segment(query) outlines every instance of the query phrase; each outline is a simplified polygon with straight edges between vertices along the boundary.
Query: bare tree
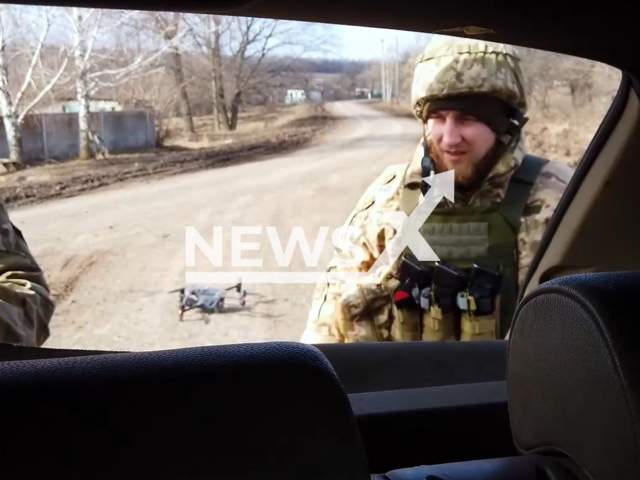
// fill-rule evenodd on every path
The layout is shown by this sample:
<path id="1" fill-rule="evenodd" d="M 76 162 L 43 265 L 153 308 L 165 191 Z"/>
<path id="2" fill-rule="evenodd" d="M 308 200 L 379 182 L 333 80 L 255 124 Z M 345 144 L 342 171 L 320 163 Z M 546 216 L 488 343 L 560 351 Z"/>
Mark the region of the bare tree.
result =
<path id="1" fill-rule="evenodd" d="M 222 109 L 225 103 L 224 88 L 222 72 L 222 60 L 220 46 L 220 40 L 223 33 L 220 16 L 216 15 L 212 15 L 208 17 L 208 27 L 207 45 L 211 67 L 212 76 L 211 81 L 212 103 L 212 113 L 214 120 L 215 129 L 220 130 L 221 123 L 220 122 Z"/>
<path id="2" fill-rule="evenodd" d="M 182 56 L 178 44 L 175 40 L 179 34 L 179 29 L 181 21 L 181 12 L 173 12 L 171 13 L 156 13 L 154 16 L 155 24 L 161 37 L 167 42 L 169 52 L 168 59 L 170 67 L 174 77 L 177 90 L 178 90 L 180 115 L 183 119 L 185 125 L 185 129 L 191 133 L 195 133 L 195 129 L 191 105 L 189 99 L 182 60 Z"/>
<path id="3" fill-rule="evenodd" d="M 562 64 L 565 58 L 552 53 L 534 49 L 526 48 L 518 49 L 522 59 L 522 67 L 524 75 L 526 79 L 525 88 L 527 97 L 531 103 L 536 105 L 543 112 L 548 113 L 550 108 L 549 99 L 549 94 L 557 87 L 556 83 L 564 83 L 560 76 L 557 76 L 562 73 Z"/>
<path id="4" fill-rule="evenodd" d="M 79 107 L 78 117 L 79 129 L 80 159 L 91 158 L 89 116 L 91 98 L 101 89 L 108 88 L 112 89 L 126 82 L 131 81 L 133 77 L 142 73 L 144 67 L 149 66 L 178 41 L 180 36 L 175 34 L 168 43 L 158 50 L 140 47 L 133 58 L 101 54 L 96 51 L 96 42 L 105 41 L 106 35 L 126 26 L 134 17 L 139 16 L 141 12 L 128 12 L 106 11 L 98 9 L 85 9 L 74 7 L 66 13 L 71 21 L 74 50 L 76 97 Z"/>
<path id="5" fill-rule="evenodd" d="M 42 24 L 37 26 L 41 29 L 35 44 L 30 44 L 29 40 L 22 37 L 15 37 L 24 33 L 24 24 L 33 24 L 33 19 L 22 23 L 16 12 L 10 7 L 3 4 L 0 8 L 0 112 L 3 118 L 11 160 L 18 163 L 23 163 L 21 128 L 25 118 L 33 109 L 51 90 L 65 70 L 70 54 L 69 50 L 62 48 L 58 51 L 59 60 L 57 69 L 53 72 L 48 72 L 42 63 L 43 47 L 48 37 L 53 23 L 51 9 L 46 7 L 39 8 L 36 23 L 39 19 Z M 19 57 L 25 57 L 26 67 L 21 77 L 17 90 L 13 89 L 10 68 Z M 38 86 L 35 79 L 39 76 L 44 77 L 44 84 Z M 8 30 L 15 30 L 15 35 L 8 34 Z M 47 77 L 47 73 L 52 73 Z"/>
<path id="6" fill-rule="evenodd" d="M 366 65 L 358 62 L 346 62 L 343 68 L 339 79 L 336 86 L 338 87 L 341 93 L 341 97 L 345 99 L 354 98 L 356 89 L 361 86 L 358 85 L 359 77 L 366 71 Z"/>
<path id="7" fill-rule="evenodd" d="M 228 129 L 228 114 L 225 103 L 225 94 L 223 72 L 223 60 L 221 50 L 222 37 L 227 32 L 229 25 L 228 21 L 224 22 L 220 15 L 199 15 L 194 18 L 187 20 L 190 24 L 193 37 L 196 43 L 205 57 L 205 62 L 208 66 L 207 72 L 209 78 L 212 103 L 212 116 L 214 120 L 214 128 L 217 132 L 224 125 L 225 129 Z"/>
<path id="8" fill-rule="evenodd" d="M 227 130 L 236 130 L 240 108 L 245 94 L 264 94 L 265 89 L 279 83 L 277 78 L 285 72 L 293 71 L 294 64 L 303 54 L 316 50 L 320 50 L 328 44 L 317 31 L 317 27 L 287 21 L 249 17 L 223 17 L 215 16 L 198 16 L 189 19 L 194 40 L 208 58 L 212 90 L 213 111 L 218 118 L 218 124 Z"/>

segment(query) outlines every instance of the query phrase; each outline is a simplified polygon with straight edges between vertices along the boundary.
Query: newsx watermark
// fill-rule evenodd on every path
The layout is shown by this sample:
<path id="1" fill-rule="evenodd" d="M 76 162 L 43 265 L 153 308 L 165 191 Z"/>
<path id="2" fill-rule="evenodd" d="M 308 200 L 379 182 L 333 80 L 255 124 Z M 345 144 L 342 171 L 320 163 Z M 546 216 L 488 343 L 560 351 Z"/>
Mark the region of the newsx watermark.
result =
<path id="1" fill-rule="evenodd" d="M 329 283 L 379 283 L 402 253 L 408 247 L 419 261 L 439 261 L 438 257 L 418 230 L 444 197 L 454 203 L 454 170 L 422 178 L 431 186 L 408 217 L 403 211 L 383 212 L 396 231 L 392 239 L 367 272 L 351 271 L 330 272 L 304 271 L 242 271 L 241 275 L 244 283 L 316 283 L 321 279 Z M 263 267 L 262 259 L 242 258 L 242 252 L 259 250 L 260 244 L 256 242 L 246 242 L 242 235 L 267 233 L 278 267 L 288 267 L 295 249 L 299 244 L 307 268 L 317 266 L 329 229 L 326 225 L 320 228 L 312 250 L 302 227 L 293 227 L 285 250 L 275 227 L 247 226 L 234 226 L 231 230 L 231 267 Z M 185 235 L 186 267 L 195 267 L 196 247 L 203 253 L 214 267 L 223 268 L 223 227 L 213 226 L 213 244 L 208 243 L 195 227 L 187 225 Z M 345 226 L 335 229 L 331 236 L 332 243 L 338 249 L 352 253 L 352 259 L 333 257 L 333 264 L 342 267 L 356 267 L 364 260 L 364 252 L 360 246 L 351 242 L 348 238 L 356 238 L 362 232 L 357 226 Z M 186 284 L 237 282 L 239 271 L 186 271 Z"/>

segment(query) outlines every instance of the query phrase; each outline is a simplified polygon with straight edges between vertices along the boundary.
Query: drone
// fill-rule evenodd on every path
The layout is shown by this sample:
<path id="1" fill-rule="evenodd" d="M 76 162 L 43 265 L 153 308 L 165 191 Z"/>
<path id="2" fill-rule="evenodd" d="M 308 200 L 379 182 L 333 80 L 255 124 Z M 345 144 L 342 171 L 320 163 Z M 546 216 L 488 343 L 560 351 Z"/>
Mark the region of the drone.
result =
<path id="1" fill-rule="evenodd" d="M 242 307 L 246 306 L 246 300 L 247 292 L 242 287 L 242 282 L 241 280 L 236 284 L 226 288 L 220 288 L 198 285 L 194 285 L 170 291 L 169 293 L 174 293 L 179 292 L 179 320 L 183 322 L 183 317 L 184 313 L 190 310 L 199 309 L 203 316 L 215 313 L 222 313 L 225 306 L 225 300 L 227 296 L 227 291 L 234 290 L 239 294 L 239 303 Z"/>

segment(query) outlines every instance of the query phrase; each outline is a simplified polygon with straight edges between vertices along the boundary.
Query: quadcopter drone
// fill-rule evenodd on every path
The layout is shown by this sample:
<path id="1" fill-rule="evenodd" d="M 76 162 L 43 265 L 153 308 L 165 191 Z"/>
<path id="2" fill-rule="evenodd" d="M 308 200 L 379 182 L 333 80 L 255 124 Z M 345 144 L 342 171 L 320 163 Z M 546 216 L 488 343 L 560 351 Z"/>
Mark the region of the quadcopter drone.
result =
<path id="1" fill-rule="evenodd" d="M 242 282 L 240 281 L 236 284 L 226 288 L 217 288 L 198 285 L 194 285 L 170 291 L 169 293 L 179 292 L 179 320 L 183 322 L 183 316 L 186 311 L 196 309 L 200 310 L 203 316 L 214 313 L 221 313 L 224 309 L 227 291 L 234 290 L 239 294 L 239 302 L 242 307 L 246 306 L 246 298 L 247 292 L 242 287 Z"/>

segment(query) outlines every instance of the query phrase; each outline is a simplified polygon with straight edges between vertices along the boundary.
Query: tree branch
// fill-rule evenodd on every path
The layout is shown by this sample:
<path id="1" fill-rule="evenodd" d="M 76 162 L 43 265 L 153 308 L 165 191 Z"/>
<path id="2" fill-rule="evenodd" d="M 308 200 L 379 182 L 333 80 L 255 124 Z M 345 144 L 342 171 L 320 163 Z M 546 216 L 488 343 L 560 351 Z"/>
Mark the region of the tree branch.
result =
<path id="1" fill-rule="evenodd" d="M 93 95 L 99 90 L 103 88 L 115 88 L 135 79 L 143 75 L 145 76 L 152 75 L 162 70 L 162 67 L 159 67 L 148 71 L 140 72 L 142 71 L 134 72 L 132 75 L 125 78 L 118 78 L 114 80 L 103 80 L 99 78 L 94 78 L 91 83 L 88 89 L 89 94 Z"/>
<path id="2" fill-rule="evenodd" d="M 65 59 L 62 66 L 61 66 L 56 74 L 31 102 L 25 107 L 17 119 L 19 124 L 23 121 L 25 116 L 30 113 L 30 112 L 54 86 L 64 71 L 70 56 L 69 54 Z"/>
<path id="3" fill-rule="evenodd" d="M 42 47 L 50 30 L 51 22 L 47 10 L 45 10 L 45 15 L 46 25 L 36 45 L 35 51 L 29 65 L 24 77 L 23 82 L 15 98 L 14 104 L 16 108 L 20 103 L 33 75 L 34 70 L 40 58 Z"/>
<path id="4" fill-rule="evenodd" d="M 86 66 L 92 53 L 94 44 L 100 28 L 102 20 L 103 14 L 102 10 L 100 10 L 97 20 L 95 22 L 93 31 L 90 35 L 88 43 L 82 59 L 82 65 L 80 68 L 84 69 Z"/>
<path id="5" fill-rule="evenodd" d="M 160 50 L 145 58 L 144 54 L 137 58 L 130 64 L 124 67 L 116 69 L 107 69 L 91 73 L 86 76 L 90 79 L 93 80 L 100 76 L 111 75 L 117 78 L 116 80 L 125 75 L 129 74 L 150 63 L 159 57 L 171 48 L 172 48 L 177 41 L 182 37 L 182 33 L 168 43 Z"/>

